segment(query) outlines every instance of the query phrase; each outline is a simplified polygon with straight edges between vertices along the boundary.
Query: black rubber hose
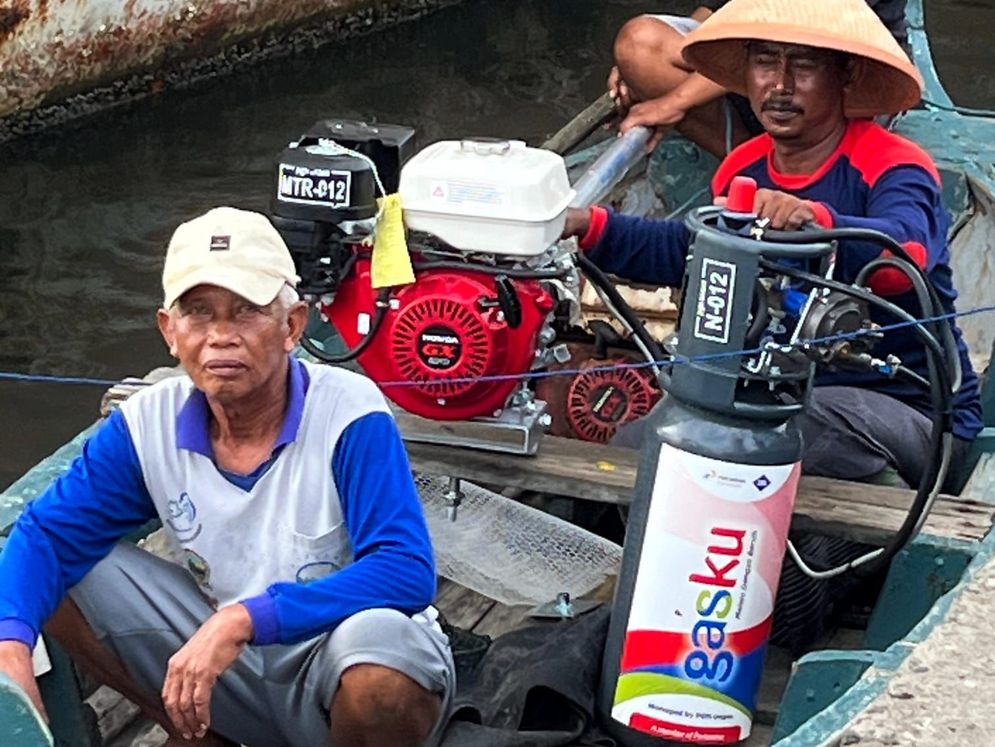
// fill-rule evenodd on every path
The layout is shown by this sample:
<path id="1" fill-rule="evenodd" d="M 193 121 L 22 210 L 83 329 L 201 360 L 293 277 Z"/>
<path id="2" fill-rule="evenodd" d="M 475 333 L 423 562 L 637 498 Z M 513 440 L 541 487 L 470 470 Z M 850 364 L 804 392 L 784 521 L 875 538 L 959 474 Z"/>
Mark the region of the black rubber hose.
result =
<path id="1" fill-rule="evenodd" d="M 655 338 L 650 335 L 642 321 L 634 312 L 601 269 L 582 253 L 576 253 L 576 259 L 581 270 L 588 279 L 604 292 L 623 319 L 633 331 L 653 357 L 658 365 L 662 365 L 669 357 Z"/>
<path id="2" fill-rule="evenodd" d="M 851 240 L 859 240 L 883 243 L 896 256 L 918 267 L 906 249 L 895 239 L 886 233 L 872 229 L 852 228 L 823 228 L 807 226 L 805 231 L 793 231 L 765 230 L 762 238 L 776 243 L 795 244 L 809 244 L 815 242 L 821 242 Z"/>
<path id="3" fill-rule="evenodd" d="M 307 352 L 323 363 L 332 364 L 339 364 L 349 362 L 355 359 L 367 349 L 382 326 L 389 308 L 390 289 L 382 289 L 378 295 L 376 304 L 377 308 L 369 331 L 355 347 L 339 355 L 331 355 L 327 353 L 306 336 L 302 336 L 300 344 Z"/>
<path id="4" fill-rule="evenodd" d="M 510 277 L 522 279 L 551 280 L 561 278 L 567 274 L 569 270 L 527 270 L 518 268 L 500 267 L 482 264 L 466 263 L 455 261 L 422 261 L 412 263 L 414 271 L 426 271 L 436 269 L 443 269 L 476 272 L 493 275 L 504 275 Z"/>
<path id="5" fill-rule="evenodd" d="M 912 282 L 921 308 L 927 316 L 943 316 L 946 312 L 935 295 L 929 292 L 933 287 L 924 273 L 918 272 L 914 275 L 908 273 L 907 262 L 895 258 L 883 257 L 872 261 L 859 272 L 855 281 L 856 285 L 864 286 L 871 275 L 878 269 L 885 267 L 895 267 L 905 272 Z M 943 344 L 948 354 L 948 364 L 952 370 L 951 383 L 952 392 L 956 395 L 962 383 L 962 367 L 959 353 L 951 324 L 947 321 L 942 320 L 929 324 L 943 337 Z M 931 312 L 924 298 L 933 305 Z M 918 265 L 912 265 L 918 270 Z"/>
<path id="6" fill-rule="evenodd" d="M 927 383 L 916 373 L 903 367 L 897 369 L 896 374 L 905 379 L 917 379 L 920 385 L 925 384 L 934 402 L 934 409 L 931 414 L 930 457 L 927 470 L 922 475 L 918 489 L 928 485 L 927 502 L 917 512 L 918 517 L 907 538 L 899 544 L 899 549 L 906 543 L 925 520 L 924 512 L 930 509 L 928 497 L 943 486 L 939 484 L 945 479 L 945 474 L 941 473 L 945 449 L 949 448 L 947 433 L 952 433 L 953 410 L 953 400 L 961 386 L 961 370 L 959 354 L 950 324 L 943 320 L 930 323 L 934 338 L 939 333 L 947 356 L 946 365 L 950 369 L 943 372 L 950 375 L 946 400 L 947 410 L 938 414 L 931 384 L 941 380 L 937 377 L 932 356 L 927 357 L 930 379 Z M 941 316 L 944 311 L 935 295 L 928 292 L 933 288 L 927 277 L 918 266 L 894 257 L 883 257 L 869 263 L 859 272 L 855 283 L 862 284 L 878 269 L 892 266 L 904 273 L 911 281 L 922 313 L 926 316 Z M 942 418 L 943 428 L 938 430 L 937 418 Z M 900 541 L 896 534 L 896 544 Z"/>
<path id="7" fill-rule="evenodd" d="M 913 267 L 916 274 L 922 277 L 936 313 L 927 315 L 942 315 L 942 305 L 936 293 L 935 288 L 924 271 L 909 254 L 905 247 L 894 238 L 886 233 L 872 229 L 856 228 L 838 228 L 826 229 L 814 224 L 808 224 L 803 232 L 768 230 L 764 232 L 764 239 L 780 243 L 795 244 L 804 244 L 813 241 L 834 241 L 853 240 L 877 242 L 886 246 L 896 258 L 903 260 Z M 953 377 L 958 389 L 962 374 L 958 357 Z M 891 258 L 882 257 L 868 264 L 879 267 Z M 951 332 L 945 342 L 955 347 Z M 869 273 L 861 273 L 865 280 Z M 923 311 L 928 313 L 928 309 L 924 307 Z"/>
<path id="8" fill-rule="evenodd" d="M 754 347 L 758 345 L 763 331 L 771 320 L 768 312 L 769 302 L 769 293 L 767 288 L 759 278 L 755 284 L 754 301 L 752 312 L 753 318 L 744 339 L 744 347 Z"/>
<path id="9" fill-rule="evenodd" d="M 872 573 L 885 566 L 907 543 L 918 525 L 936 484 L 943 450 L 944 435 L 950 432 L 952 425 L 951 411 L 952 393 L 950 385 L 949 373 L 943 365 L 945 356 L 940 342 L 920 323 L 912 327 L 925 344 L 930 365 L 930 392 L 933 405 L 930 450 L 933 457 L 926 471 L 921 478 L 917 491 L 904 522 L 880 555 L 867 563 L 858 567 L 862 572 Z M 856 297 L 885 310 L 903 321 L 917 321 L 913 316 L 903 309 L 867 291 L 761 259 L 761 265 L 774 272 Z M 909 268 L 900 268 L 907 273 Z M 928 308 L 922 311 L 928 313 Z"/>
<path id="10" fill-rule="evenodd" d="M 859 288 L 767 260 L 760 259 L 760 265 L 773 272 L 832 290 L 860 299 L 885 310 L 904 322 L 910 323 L 913 330 L 927 347 L 927 351 L 938 357 L 942 361 L 947 357 L 941 344 L 934 335 L 926 330 L 919 320 L 902 308 L 885 300 L 870 292 Z"/>
<path id="11" fill-rule="evenodd" d="M 912 370 L 904 366 L 895 366 L 894 377 L 903 379 L 919 386 L 925 390 L 930 389 L 930 381 Z"/>

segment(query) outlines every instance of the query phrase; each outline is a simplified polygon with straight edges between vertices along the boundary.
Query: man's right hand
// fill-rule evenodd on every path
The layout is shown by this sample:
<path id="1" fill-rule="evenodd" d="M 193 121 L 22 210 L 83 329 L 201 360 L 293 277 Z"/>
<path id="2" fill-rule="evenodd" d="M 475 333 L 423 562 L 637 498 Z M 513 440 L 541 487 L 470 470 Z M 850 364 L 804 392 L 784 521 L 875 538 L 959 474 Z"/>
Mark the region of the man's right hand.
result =
<path id="1" fill-rule="evenodd" d="M 561 239 L 567 239 L 573 237 L 579 238 L 585 236 L 590 228 L 591 216 L 591 211 L 587 208 L 579 208 L 569 207 L 567 211 L 564 228 L 561 234 Z"/>
<path id="2" fill-rule="evenodd" d="M 24 642 L 9 640 L 0 642 L 0 672 L 4 673 L 22 688 L 44 719 L 48 722 L 48 717 L 35 678 L 31 650 Z"/>

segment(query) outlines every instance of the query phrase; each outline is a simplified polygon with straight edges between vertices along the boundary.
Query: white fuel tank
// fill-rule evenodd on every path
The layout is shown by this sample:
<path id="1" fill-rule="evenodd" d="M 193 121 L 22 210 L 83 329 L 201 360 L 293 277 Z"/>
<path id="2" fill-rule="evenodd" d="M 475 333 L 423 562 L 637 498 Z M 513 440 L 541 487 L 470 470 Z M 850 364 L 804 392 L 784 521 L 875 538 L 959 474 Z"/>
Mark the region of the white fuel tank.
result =
<path id="1" fill-rule="evenodd" d="M 554 152 L 529 147 L 522 141 L 466 139 L 459 141 L 440 141 L 424 149 L 411 158 L 402 169 L 399 188 L 407 228 L 430 233 L 458 249 L 502 255 L 532 256 L 540 254 L 558 239 L 564 227 L 566 210 L 575 193 L 570 186 L 563 158 Z"/>

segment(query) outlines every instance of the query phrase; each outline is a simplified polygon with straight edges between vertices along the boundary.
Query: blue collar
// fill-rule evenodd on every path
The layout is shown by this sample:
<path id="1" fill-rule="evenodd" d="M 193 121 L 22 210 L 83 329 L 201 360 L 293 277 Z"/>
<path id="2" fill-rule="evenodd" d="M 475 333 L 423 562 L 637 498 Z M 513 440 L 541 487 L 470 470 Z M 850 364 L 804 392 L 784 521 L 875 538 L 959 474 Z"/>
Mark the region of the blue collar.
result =
<path id="1" fill-rule="evenodd" d="M 177 415 L 176 422 L 177 447 L 192 451 L 207 457 L 213 461 L 214 455 L 210 433 L 211 412 L 206 397 L 202 391 L 194 389 Z M 290 357 L 289 362 L 288 404 L 283 424 L 273 449 L 274 453 L 285 445 L 295 441 L 302 419 L 309 378 L 306 368 L 300 360 Z"/>

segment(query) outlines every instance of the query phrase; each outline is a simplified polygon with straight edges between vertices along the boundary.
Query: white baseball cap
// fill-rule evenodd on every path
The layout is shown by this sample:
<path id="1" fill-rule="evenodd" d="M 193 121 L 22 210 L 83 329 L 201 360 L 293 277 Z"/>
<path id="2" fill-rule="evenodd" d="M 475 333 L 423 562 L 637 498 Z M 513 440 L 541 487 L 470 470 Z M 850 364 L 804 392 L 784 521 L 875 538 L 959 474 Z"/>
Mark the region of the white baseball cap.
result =
<path id="1" fill-rule="evenodd" d="M 272 303 L 285 283 L 295 288 L 299 280 L 291 255 L 283 239 L 267 218 L 260 213 L 228 207 L 218 207 L 179 226 L 173 234 L 168 246 L 163 273 L 164 307 L 169 309 L 181 295 L 197 285 L 208 284 L 222 287 L 260 306 Z"/>

